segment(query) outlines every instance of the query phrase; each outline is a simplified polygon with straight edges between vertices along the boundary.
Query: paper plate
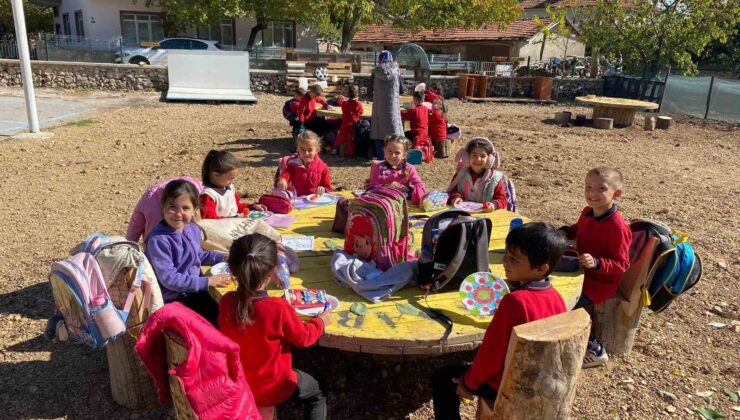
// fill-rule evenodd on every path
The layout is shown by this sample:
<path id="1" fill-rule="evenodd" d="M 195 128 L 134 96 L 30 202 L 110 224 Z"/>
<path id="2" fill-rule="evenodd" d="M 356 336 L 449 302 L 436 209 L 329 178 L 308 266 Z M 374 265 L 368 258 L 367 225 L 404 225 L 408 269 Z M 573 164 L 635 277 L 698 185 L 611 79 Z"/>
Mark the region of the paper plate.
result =
<path id="1" fill-rule="evenodd" d="M 480 316 L 492 316 L 496 310 L 502 297 L 509 293 L 508 285 L 500 278 L 491 273 L 485 272 L 478 272 L 467 276 L 462 282 L 460 286 L 459 293 L 463 306 L 475 315 Z"/>
<path id="2" fill-rule="evenodd" d="M 463 202 L 455 206 L 455 208 L 468 211 L 482 211 L 483 209 L 483 204 L 481 203 L 466 201 Z"/>
<path id="3" fill-rule="evenodd" d="M 231 274 L 229 267 L 227 262 L 222 262 L 216 264 L 212 266 L 210 270 L 210 274 L 213 275 Z"/>
<path id="4" fill-rule="evenodd" d="M 304 198 L 305 202 L 311 204 L 329 204 L 334 202 L 334 198 L 326 194 L 317 197 L 316 194 L 312 194 L 305 197 Z"/>
<path id="5" fill-rule="evenodd" d="M 324 311 L 322 307 L 318 307 L 316 308 L 311 308 L 301 309 L 295 308 L 297 313 L 306 316 L 316 316 Z M 336 311 L 339 306 L 339 300 L 335 297 L 326 293 L 326 298 L 330 303 L 330 311 Z"/>
<path id="6" fill-rule="evenodd" d="M 250 219 L 266 219 L 272 216 L 273 214 L 272 212 L 268 211 L 250 211 L 250 212 L 247 217 Z"/>

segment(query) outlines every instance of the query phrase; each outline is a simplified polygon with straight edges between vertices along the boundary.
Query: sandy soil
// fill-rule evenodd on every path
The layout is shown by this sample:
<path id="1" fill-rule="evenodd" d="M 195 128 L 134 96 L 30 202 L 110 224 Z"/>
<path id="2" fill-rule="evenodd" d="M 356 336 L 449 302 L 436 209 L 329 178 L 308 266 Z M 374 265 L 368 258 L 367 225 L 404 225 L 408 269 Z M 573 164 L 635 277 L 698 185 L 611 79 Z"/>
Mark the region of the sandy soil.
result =
<path id="1" fill-rule="evenodd" d="M 549 121 L 559 109 L 590 114 L 587 109 L 574 106 L 479 105 L 450 101 L 450 121 L 462 126 L 464 136 L 489 135 L 503 155 L 503 167 L 516 182 L 522 214 L 558 225 L 575 221 L 583 205 L 582 184 L 585 171 L 601 162 L 622 168 L 627 182 L 621 205 L 626 217 L 654 217 L 689 233 L 704 262 L 704 279 L 663 314 L 644 316 L 631 357 L 613 359 L 606 367 L 582 371 L 575 404 L 576 418 L 619 418 L 696 417 L 692 410 L 701 406 L 714 407 L 731 418 L 734 404 L 722 389 L 740 389 L 740 358 L 738 352 L 740 309 L 738 239 L 740 194 L 737 171 L 740 166 L 740 128 L 692 120 L 680 121 L 669 131 L 644 132 L 641 126 L 604 131 L 580 127 L 562 128 Z M 0 402 L 2 418 L 161 418 L 170 415 L 167 407 L 135 413 L 117 406 L 111 398 L 104 352 L 73 344 L 45 342 L 41 334 L 52 307 L 52 296 L 46 279 L 51 262 L 64 258 L 70 247 L 92 232 L 123 233 L 132 208 L 147 185 L 177 174 L 198 175 L 202 159 L 210 148 L 230 150 L 245 164 L 236 188 L 252 199 L 267 190 L 278 159 L 289 151 L 289 133 L 281 112 L 283 96 L 259 96 L 259 105 L 162 104 L 142 95 L 141 100 L 124 109 L 104 110 L 86 120 L 54 129 L 54 139 L 6 141 L 0 147 L 1 186 L 9 211 L 0 221 L 0 230 L 5 238 L 0 247 Z M 473 352 L 422 360 L 398 360 L 314 348 L 296 352 L 295 366 L 312 373 L 326 383 L 331 418 L 352 419 L 431 418 L 431 394 L 426 384 L 433 369 L 451 361 L 472 360 Z M 367 161 L 326 156 L 336 187 L 359 188 L 369 171 Z M 453 161 L 447 159 L 420 166 L 420 173 L 429 187 L 443 189 L 451 176 Z M 280 409 L 280 418 L 294 418 L 299 414 L 296 407 Z M 660 395 L 659 390 L 674 393 L 676 401 Z M 463 413 L 472 419 L 473 406 L 467 405 Z M 700 391 L 714 391 L 710 397 L 697 396 Z M 711 327 L 708 322 L 727 324 L 722 328 Z"/>

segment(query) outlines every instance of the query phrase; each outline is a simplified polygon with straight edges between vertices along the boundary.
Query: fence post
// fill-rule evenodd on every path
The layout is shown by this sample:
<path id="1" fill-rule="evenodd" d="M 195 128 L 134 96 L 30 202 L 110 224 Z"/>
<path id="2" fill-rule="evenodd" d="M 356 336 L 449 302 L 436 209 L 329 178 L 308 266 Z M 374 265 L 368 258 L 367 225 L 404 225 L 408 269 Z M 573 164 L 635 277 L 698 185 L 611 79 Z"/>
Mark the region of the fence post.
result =
<path id="1" fill-rule="evenodd" d="M 657 113 L 661 113 L 663 99 L 665 95 L 665 91 L 667 87 L 667 81 L 669 77 L 670 73 L 670 66 L 667 71 L 666 76 L 664 80 L 660 98 L 659 102 L 659 106 L 657 112 Z"/>
<path id="2" fill-rule="evenodd" d="M 121 64 L 125 64 L 124 61 L 123 44 L 122 40 L 122 36 L 118 38 L 119 48 L 119 52 L 120 56 Z"/>
<path id="3" fill-rule="evenodd" d="M 714 80 L 714 76 L 711 76 L 710 84 L 706 103 L 706 109 L 704 119 L 707 119 L 710 107 L 710 103 L 712 94 Z"/>
<path id="4" fill-rule="evenodd" d="M 46 33 L 44 33 L 44 42 L 45 60 L 48 61 L 49 61 L 48 42 L 48 34 Z"/>

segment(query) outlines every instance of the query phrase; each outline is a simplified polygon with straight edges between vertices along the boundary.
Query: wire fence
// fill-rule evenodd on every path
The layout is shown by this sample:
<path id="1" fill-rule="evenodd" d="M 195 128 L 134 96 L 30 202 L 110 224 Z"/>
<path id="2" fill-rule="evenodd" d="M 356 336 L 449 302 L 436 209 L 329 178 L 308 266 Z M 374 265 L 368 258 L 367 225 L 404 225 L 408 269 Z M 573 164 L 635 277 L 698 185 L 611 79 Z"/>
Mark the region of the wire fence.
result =
<path id="1" fill-rule="evenodd" d="M 687 115 L 699 118 L 719 120 L 740 123 L 740 80 L 734 80 L 715 77 L 696 77 L 668 76 L 661 104 L 660 112 Z"/>

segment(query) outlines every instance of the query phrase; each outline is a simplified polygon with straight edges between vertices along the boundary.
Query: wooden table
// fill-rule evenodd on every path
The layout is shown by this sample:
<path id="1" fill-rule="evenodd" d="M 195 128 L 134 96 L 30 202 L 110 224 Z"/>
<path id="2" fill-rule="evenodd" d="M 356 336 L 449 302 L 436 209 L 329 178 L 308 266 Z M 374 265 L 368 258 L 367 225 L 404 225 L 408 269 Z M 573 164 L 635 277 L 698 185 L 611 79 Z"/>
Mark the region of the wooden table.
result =
<path id="1" fill-rule="evenodd" d="M 442 311 L 454 321 L 453 330 L 444 344 L 440 341 L 445 332 L 445 326 L 426 315 L 423 293 L 418 287 L 409 286 L 396 293 L 384 302 L 370 303 L 349 289 L 339 286 L 334 280 L 329 267 L 332 249 L 343 246 L 343 235 L 330 232 L 336 207 L 332 205 L 291 212 L 298 217 L 290 228 L 280 230 L 281 235 L 304 235 L 315 236 L 315 251 L 299 253 L 301 268 L 290 279 L 293 288 L 323 288 L 340 300 L 340 306 L 334 315 L 334 323 L 328 327 L 318 342 L 321 346 L 366 353 L 403 355 L 426 354 L 439 354 L 474 349 L 479 345 L 491 318 L 475 316 L 462 307 L 456 285 L 441 293 L 430 293 L 428 299 L 429 305 Z M 475 215 L 491 218 L 493 225 L 489 256 L 491 271 L 499 276 L 504 277 L 502 262 L 504 242 L 511 219 L 518 215 L 503 210 Z M 580 295 L 583 277 L 580 273 L 558 273 L 553 276 L 553 285 L 563 297 L 568 308 L 572 308 Z M 360 302 L 368 306 L 366 315 L 359 317 L 349 311 L 350 304 Z M 225 293 L 235 289 L 235 284 L 210 291 L 217 301 Z M 412 315 L 400 312 L 396 304 L 407 304 L 419 310 L 418 314 Z M 418 250 L 421 242 L 421 227 L 412 228 L 414 244 Z M 273 296 L 283 296 L 283 291 L 272 290 L 268 293 Z M 431 214 L 412 207 L 411 214 Z"/>
<path id="2" fill-rule="evenodd" d="M 657 109 L 659 105 L 652 102 L 642 101 L 631 99 L 595 96 L 591 95 L 574 98 L 578 102 L 589 104 L 593 106 L 593 119 L 600 118 L 612 118 L 614 127 L 630 127 L 634 122 L 635 115 L 638 110 L 653 109 Z"/>
<path id="3" fill-rule="evenodd" d="M 337 106 L 330 109 L 317 109 L 316 112 L 318 116 L 341 118 L 342 116 L 342 112 L 341 107 Z M 362 102 L 363 108 L 363 114 L 360 118 L 370 120 L 372 117 L 372 103 Z"/>

